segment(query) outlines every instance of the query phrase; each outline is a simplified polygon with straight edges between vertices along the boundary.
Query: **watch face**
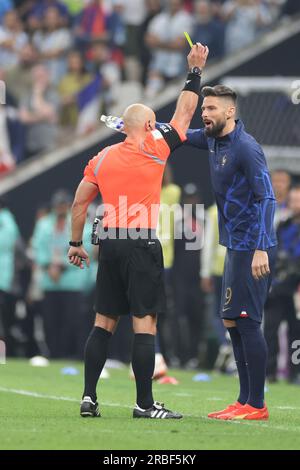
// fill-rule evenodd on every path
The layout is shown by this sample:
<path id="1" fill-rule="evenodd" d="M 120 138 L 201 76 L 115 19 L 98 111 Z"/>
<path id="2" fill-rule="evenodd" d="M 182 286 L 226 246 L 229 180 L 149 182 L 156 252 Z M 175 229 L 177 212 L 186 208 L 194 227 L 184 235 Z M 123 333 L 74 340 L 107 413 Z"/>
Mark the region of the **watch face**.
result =
<path id="1" fill-rule="evenodd" d="M 193 67 L 192 69 L 192 73 L 199 74 L 201 73 L 201 69 L 198 67 Z"/>

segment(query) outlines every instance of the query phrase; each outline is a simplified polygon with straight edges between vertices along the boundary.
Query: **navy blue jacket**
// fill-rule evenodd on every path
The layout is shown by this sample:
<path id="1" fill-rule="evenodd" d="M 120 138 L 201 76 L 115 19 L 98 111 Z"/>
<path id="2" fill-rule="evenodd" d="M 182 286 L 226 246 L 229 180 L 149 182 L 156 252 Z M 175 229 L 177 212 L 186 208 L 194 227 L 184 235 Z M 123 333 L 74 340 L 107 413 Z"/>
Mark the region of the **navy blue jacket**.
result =
<path id="1" fill-rule="evenodd" d="M 274 226 L 274 215 L 276 202 L 265 157 L 262 149 L 255 139 L 245 131 L 242 121 L 237 119 L 235 128 L 231 133 L 219 138 L 207 137 L 204 129 L 188 130 L 187 135 L 187 143 L 197 148 L 208 149 L 212 184 L 215 194 L 219 218 L 219 243 L 233 250 L 248 251 L 257 249 L 265 250 L 277 244 Z"/>

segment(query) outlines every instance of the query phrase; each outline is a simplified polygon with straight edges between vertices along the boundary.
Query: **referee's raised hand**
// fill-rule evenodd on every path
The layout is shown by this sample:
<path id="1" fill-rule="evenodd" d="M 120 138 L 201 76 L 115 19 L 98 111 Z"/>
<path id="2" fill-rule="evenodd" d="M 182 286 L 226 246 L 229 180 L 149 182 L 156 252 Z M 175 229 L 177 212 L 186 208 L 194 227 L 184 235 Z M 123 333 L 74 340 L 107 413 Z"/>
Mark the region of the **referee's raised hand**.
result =
<path id="1" fill-rule="evenodd" d="M 84 260 L 88 268 L 90 264 L 90 261 L 89 256 L 85 249 L 81 246 L 79 247 L 70 247 L 68 254 L 69 262 L 73 265 L 79 267 L 80 269 L 84 269 L 84 263 L 83 265 Z"/>
<path id="2" fill-rule="evenodd" d="M 208 46 L 204 46 L 200 43 L 196 43 L 191 49 L 187 57 L 189 68 L 191 69 L 194 67 L 198 67 L 202 70 L 205 66 L 206 62 L 209 52 Z"/>

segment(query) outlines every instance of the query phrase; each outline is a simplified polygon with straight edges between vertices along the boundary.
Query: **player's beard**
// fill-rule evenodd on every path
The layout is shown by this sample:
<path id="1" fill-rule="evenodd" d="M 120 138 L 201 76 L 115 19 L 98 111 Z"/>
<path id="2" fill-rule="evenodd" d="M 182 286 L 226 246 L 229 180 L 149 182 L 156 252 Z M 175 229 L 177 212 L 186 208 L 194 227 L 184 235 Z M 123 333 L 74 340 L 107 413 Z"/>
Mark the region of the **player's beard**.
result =
<path id="1" fill-rule="evenodd" d="M 206 136 L 215 138 L 219 136 L 222 131 L 223 131 L 226 125 L 226 120 L 222 121 L 221 121 L 214 123 L 216 124 L 212 124 L 210 128 L 206 128 L 205 131 Z"/>

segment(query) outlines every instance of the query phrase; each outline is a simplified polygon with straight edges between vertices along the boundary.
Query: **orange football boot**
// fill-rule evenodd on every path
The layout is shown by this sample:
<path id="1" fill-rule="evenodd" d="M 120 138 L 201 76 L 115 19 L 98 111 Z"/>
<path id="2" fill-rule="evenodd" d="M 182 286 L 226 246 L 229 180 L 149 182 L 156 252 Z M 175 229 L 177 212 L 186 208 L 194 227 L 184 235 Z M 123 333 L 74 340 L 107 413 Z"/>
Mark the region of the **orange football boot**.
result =
<path id="1" fill-rule="evenodd" d="M 269 417 L 269 415 L 267 407 L 265 406 L 262 408 L 255 408 L 248 404 L 246 404 L 241 407 L 226 414 L 222 414 L 218 416 L 217 415 L 217 419 L 230 420 L 267 420 Z"/>
<path id="2" fill-rule="evenodd" d="M 230 413 L 230 412 L 234 411 L 243 407 L 243 405 L 237 401 L 233 404 L 228 405 L 225 409 L 218 411 L 210 413 L 208 415 L 209 418 L 214 418 L 216 419 L 219 415 L 226 414 Z"/>

